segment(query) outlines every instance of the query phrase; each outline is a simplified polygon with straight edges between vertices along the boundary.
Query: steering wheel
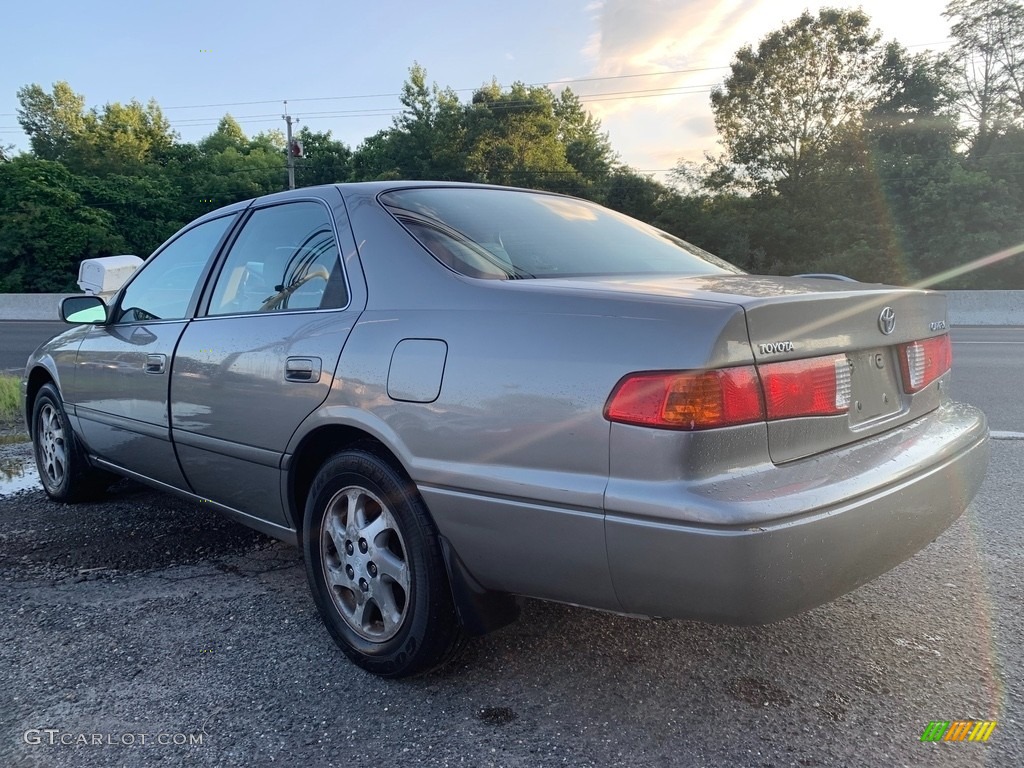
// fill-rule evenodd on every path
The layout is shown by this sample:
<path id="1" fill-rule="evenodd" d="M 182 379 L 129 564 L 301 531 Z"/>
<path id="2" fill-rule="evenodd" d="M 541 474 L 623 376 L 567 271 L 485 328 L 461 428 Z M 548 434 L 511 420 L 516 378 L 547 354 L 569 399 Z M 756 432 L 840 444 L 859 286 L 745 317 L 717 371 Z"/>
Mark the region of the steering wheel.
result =
<path id="1" fill-rule="evenodd" d="M 147 311 L 137 307 L 131 307 L 122 311 L 119 319 L 123 321 L 131 312 L 133 321 L 145 321 L 160 320 L 161 318 Z"/>

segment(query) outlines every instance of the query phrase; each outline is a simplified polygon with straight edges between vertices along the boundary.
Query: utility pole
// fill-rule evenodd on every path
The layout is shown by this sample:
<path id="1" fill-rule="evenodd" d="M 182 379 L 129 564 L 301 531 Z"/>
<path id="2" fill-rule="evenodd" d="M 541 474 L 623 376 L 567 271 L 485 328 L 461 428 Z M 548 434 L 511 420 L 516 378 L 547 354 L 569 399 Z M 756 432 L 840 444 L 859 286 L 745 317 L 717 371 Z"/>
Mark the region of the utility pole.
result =
<path id="1" fill-rule="evenodd" d="M 293 118 L 287 112 L 287 101 L 284 101 L 285 113 L 281 116 L 286 122 L 286 148 L 288 179 L 288 188 L 291 190 L 295 189 L 295 165 L 294 160 L 296 156 L 293 143 L 292 132 Z M 300 121 L 295 118 L 294 123 L 296 124 Z"/>

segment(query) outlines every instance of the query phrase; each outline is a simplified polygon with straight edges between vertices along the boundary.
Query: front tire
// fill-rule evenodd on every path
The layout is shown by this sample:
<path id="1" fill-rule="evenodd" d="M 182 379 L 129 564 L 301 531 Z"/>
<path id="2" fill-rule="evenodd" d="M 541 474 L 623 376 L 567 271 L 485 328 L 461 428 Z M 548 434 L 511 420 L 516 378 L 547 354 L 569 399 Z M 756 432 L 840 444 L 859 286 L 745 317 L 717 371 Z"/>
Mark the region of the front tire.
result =
<path id="1" fill-rule="evenodd" d="M 74 433 L 63 407 L 59 393 L 53 384 L 47 383 L 40 388 L 33 403 L 32 428 L 33 451 L 42 486 L 49 497 L 58 502 L 71 503 L 96 498 L 109 486 L 115 476 L 91 466 Z"/>
<path id="2" fill-rule="evenodd" d="M 397 678 L 421 673 L 446 663 L 457 651 L 464 636 L 454 607 L 435 527 L 413 484 L 389 462 L 368 449 L 355 448 L 333 455 L 318 471 L 307 500 L 304 522 L 304 551 L 307 575 L 313 597 L 330 634 L 349 658 L 363 668 L 382 677 Z"/>

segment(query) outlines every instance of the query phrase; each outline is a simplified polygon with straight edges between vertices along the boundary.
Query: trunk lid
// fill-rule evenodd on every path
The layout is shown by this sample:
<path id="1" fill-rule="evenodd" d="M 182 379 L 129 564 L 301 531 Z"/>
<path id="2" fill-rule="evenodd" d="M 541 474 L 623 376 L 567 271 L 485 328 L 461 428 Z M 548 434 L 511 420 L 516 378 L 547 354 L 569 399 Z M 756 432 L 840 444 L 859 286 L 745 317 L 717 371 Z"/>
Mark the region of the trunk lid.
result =
<path id="1" fill-rule="evenodd" d="M 845 354 L 850 366 L 850 412 L 839 416 L 786 419 L 768 422 L 769 449 L 773 462 L 780 463 L 808 456 L 899 426 L 940 405 L 935 386 L 912 395 L 904 391 L 899 358 L 901 344 L 945 333 L 948 325 L 946 299 L 942 294 L 909 289 L 841 283 L 822 291 L 813 286 L 801 292 L 788 292 L 772 297 L 745 297 L 743 302 L 753 354 L 758 365 L 789 359 Z"/>
<path id="2" fill-rule="evenodd" d="M 743 275 L 680 278 L 636 277 L 559 280 L 563 287 L 592 290 L 727 303 L 743 307 L 751 348 L 757 365 L 837 354 L 846 355 L 850 366 L 850 411 L 843 415 L 788 418 L 768 422 L 769 453 L 773 462 L 780 463 L 802 458 L 897 427 L 939 406 L 939 386 L 930 386 L 912 395 L 903 390 L 898 345 L 948 332 L 946 297 L 940 293 L 881 285 L 822 279 Z"/>

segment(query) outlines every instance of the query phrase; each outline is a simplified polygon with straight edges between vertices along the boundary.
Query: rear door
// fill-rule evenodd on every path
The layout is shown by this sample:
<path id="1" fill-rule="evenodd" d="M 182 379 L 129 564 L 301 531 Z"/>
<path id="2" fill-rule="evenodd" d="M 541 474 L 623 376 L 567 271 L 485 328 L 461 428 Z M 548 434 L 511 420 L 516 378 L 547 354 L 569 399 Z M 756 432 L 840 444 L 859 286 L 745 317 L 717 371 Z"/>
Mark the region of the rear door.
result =
<path id="1" fill-rule="evenodd" d="M 63 397 L 74 406 L 80 429 L 91 452 L 121 468 L 179 488 L 187 488 L 170 441 L 168 395 L 174 349 L 197 303 L 202 279 L 215 252 L 237 217 L 231 214 L 193 226 L 170 241 L 135 274 L 112 309 L 113 323 L 91 327 L 78 350 L 74 375 L 64 386 Z"/>
<path id="2" fill-rule="evenodd" d="M 185 330 L 176 354 L 171 390 L 171 416 L 173 437 L 185 475 L 196 493 L 218 503 L 280 526 L 289 527 L 281 494 L 281 460 L 289 440 L 300 422 L 326 399 L 344 343 L 366 300 L 359 273 L 352 281 L 341 256 L 355 259 L 355 248 L 339 192 L 334 200 L 286 198 L 251 207 L 204 298 L 199 316 Z"/>

